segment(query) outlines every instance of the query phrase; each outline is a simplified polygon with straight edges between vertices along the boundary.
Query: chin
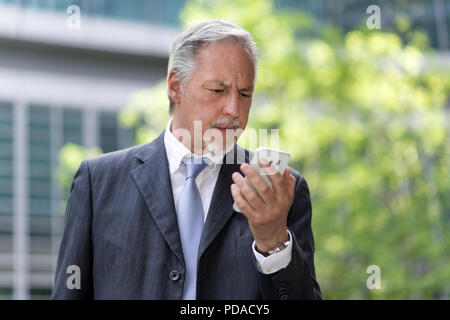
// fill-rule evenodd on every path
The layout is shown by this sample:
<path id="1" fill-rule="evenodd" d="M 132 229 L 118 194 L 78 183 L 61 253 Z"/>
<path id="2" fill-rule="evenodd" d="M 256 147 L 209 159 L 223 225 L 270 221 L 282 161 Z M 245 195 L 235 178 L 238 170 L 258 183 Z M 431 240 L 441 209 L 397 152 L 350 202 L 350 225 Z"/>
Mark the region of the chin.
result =
<path id="1" fill-rule="evenodd" d="M 206 153 L 210 154 L 214 156 L 222 156 L 233 148 L 235 143 L 231 142 L 227 143 L 225 142 L 221 143 L 213 142 L 208 142 L 210 143 L 205 143 L 205 148 L 204 153 Z"/>
<path id="2" fill-rule="evenodd" d="M 215 154 L 223 154 L 229 151 L 235 144 L 239 135 L 236 138 L 236 130 L 230 129 L 216 128 L 212 128 L 207 131 L 203 137 L 204 144 L 206 148 L 206 152 L 212 152 Z"/>

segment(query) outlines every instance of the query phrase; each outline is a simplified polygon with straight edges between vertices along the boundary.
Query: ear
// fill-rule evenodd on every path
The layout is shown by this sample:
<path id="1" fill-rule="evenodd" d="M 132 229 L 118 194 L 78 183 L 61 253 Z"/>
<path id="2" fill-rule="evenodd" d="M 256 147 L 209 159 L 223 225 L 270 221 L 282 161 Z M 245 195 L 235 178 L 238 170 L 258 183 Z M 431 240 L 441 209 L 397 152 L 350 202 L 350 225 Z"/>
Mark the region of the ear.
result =
<path id="1" fill-rule="evenodd" d="M 179 104 L 181 101 L 181 83 L 178 77 L 177 70 L 173 69 L 169 74 L 168 81 L 168 88 L 169 94 L 174 104 Z"/>

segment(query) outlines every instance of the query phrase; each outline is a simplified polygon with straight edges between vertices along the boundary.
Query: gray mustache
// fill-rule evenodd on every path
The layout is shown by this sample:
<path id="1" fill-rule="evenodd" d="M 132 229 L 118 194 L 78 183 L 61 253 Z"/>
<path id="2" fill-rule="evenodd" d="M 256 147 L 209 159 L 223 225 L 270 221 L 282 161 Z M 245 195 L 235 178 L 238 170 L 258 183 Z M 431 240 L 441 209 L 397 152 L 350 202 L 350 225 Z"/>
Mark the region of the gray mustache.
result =
<path id="1" fill-rule="evenodd" d="M 217 120 L 211 124 L 211 128 L 218 126 L 227 125 L 225 126 L 231 125 L 235 129 L 239 128 L 239 122 L 236 120 Z"/>

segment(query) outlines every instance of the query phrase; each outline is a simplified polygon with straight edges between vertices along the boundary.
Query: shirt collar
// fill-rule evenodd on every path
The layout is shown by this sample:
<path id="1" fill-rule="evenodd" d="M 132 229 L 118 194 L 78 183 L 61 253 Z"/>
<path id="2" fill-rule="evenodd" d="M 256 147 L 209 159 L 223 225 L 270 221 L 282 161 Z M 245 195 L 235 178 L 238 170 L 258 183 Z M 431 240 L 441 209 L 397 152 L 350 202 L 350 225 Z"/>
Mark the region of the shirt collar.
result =
<path id="1" fill-rule="evenodd" d="M 171 126 L 173 118 L 168 121 L 164 135 L 164 141 L 166 149 L 167 156 L 169 164 L 169 169 L 171 175 L 180 167 L 182 159 L 187 156 L 194 156 L 190 150 L 182 143 L 175 137 L 171 131 Z M 211 167 L 213 172 L 217 171 L 220 167 L 224 155 L 220 154 L 214 155 L 210 153 L 207 153 L 202 156 L 208 164 L 208 167 Z"/>

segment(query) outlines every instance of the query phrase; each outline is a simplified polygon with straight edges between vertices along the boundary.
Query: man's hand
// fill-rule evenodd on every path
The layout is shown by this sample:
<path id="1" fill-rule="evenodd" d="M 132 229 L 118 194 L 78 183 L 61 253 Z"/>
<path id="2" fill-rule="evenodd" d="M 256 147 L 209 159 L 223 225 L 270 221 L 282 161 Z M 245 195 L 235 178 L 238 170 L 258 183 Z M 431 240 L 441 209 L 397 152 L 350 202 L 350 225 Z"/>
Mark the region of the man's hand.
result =
<path id="1" fill-rule="evenodd" d="M 251 188 L 239 172 L 235 172 L 232 176 L 234 182 L 231 186 L 231 192 L 234 200 L 248 220 L 258 251 L 263 252 L 267 252 L 273 249 L 280 243 L 289 240 L 289 235 L 287 231 L 287 216 L 293 201 L 296 180 L 286 168 L 282 176 L 271 164 L 266 164 L 260 161 L 259 164 L 267 174 L 272 184 L 273 191 L 259 174 L 247 163 L 241 164 L 241 170 L 248 178 L 256 189 L 257 193 Z"/>

